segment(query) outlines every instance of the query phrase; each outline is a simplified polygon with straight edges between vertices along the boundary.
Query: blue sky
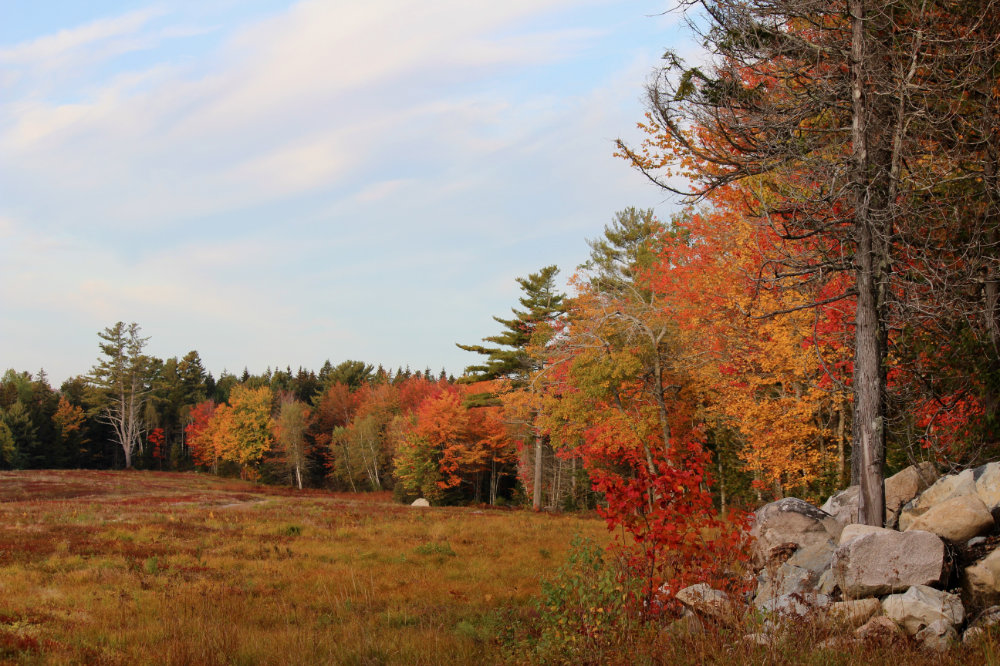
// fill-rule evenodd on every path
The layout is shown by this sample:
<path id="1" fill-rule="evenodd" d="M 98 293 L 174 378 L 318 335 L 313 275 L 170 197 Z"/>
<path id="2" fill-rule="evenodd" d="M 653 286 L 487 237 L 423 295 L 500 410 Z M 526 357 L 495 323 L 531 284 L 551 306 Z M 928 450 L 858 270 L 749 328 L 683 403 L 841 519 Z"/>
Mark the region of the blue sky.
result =
<path id="1" fill-rule="evenodd" d="M 515 278 L 556 263 L 567 280 L 614 212 L 628 206 L 654 207 L 665 218 L 676 206 L 612 153 L 615 137 L 637 141 L 644 84 L 665 48 L 694 53 L 682 22 L 660 2 L 505 0 L 275 2 L 263 0 L 209 0 L 154 3 L 0 0 L 0 365 L 0 369 L 46 370 L 54 383 L 89 370 L 97 357 L 97 332 L 119 320 L 138 322 L 150 339 L 148 352 L 164 358 L 196 349 L 212 373 L 291 365 L 317 369 L 325 361 L 359 360 L 458 373 L 477 358 L 454 347 L 498 332 L 493 315 L 506 316 L 519 295 Z"/>

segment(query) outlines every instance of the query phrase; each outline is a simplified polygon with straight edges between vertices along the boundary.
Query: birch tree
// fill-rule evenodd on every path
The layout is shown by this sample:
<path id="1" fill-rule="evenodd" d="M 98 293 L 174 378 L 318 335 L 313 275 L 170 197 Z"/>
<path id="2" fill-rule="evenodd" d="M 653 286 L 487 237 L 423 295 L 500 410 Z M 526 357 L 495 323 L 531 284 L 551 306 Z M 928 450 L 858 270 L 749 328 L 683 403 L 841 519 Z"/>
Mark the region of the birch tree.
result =
<path id="1" fill-rule="evenodd" d="M 127 325 L 120 321 L 98 334 L 102 341 L 99 345 L 102 356 L 92 370 L 89 379 L 101 399 L 100 418 L 112 427 L 117 443 L 122 447 L 126 468 L 131 468 L 133 452 L 142 450 L 146 426 L 143 417 L 149 389 L 149 373 L 151 359 L 142 353 L 149 338 L 140 336 L 140 326 L 134 322 Z"/>
<path id="2" fill-rule="evenodd" d="M 307 455 L 305 435 L 309 425 L 309 409 L 305 404 L 295 399 L 294 395 L 285 392 L 280 399 L 279 413 L 275 423 L 275 439 L 284 461 L 300 491 L 303 487 L 302 475 L 307 465 Z"/>

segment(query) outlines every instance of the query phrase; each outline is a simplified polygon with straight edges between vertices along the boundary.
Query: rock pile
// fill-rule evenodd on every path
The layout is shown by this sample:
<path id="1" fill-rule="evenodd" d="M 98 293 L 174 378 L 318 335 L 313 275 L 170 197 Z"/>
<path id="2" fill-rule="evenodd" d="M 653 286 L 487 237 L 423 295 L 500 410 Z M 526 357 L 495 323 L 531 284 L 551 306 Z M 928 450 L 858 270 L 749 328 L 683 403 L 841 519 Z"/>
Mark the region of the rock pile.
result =
<path id="1" fill-rule="evenodd" d="M 766 616 L 802 617 L 808 614 L 852 629 L 857 637 L 906 633 L 927 649 L 941 652 L 960 637 L 969 640 L 1000 620 L 1000 461 L 940 478 L 930 462 L 910 467 L 886 480 L 886 529 L 857 524 L 859 493 L 857 485 L 835 494 L 820 508 L 791 497 L 762 506 L 754 515 L 752 563 L 757 574 L 755 591 L 750 602 Z M 682 591 L 676 596 L 694 616 L 718 621 L 724 609 L 737 607 L 721 592 L 699 585 Z"/>

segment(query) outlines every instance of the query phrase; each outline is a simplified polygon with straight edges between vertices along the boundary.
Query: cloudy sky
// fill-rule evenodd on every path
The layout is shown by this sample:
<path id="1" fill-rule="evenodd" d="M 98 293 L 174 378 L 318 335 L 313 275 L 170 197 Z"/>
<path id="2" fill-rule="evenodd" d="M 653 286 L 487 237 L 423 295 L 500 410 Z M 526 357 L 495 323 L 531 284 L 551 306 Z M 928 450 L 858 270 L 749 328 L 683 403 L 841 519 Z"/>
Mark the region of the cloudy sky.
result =
<path id="1" fill-rule="evenodd" d="M 612 154 L 614 138 L 639 139 L 635 124 L 643 116 L 642 87 L 665 48 L 690 51 L 680 17 L 660 15 L 668 2 L 606 0 L 408 0 L 179 0 L 149 4 L 106 0 L 0 0 L 0 360 L 0 369 L 47 370 L 53 383 L 88 371 L 97 357 L 97 332 L 119 320 L 138 322 L 151 339 L 147 351 L 164 358 L 196 349 L 211 372 L 308 367 L 349 359 L 458 373 L 477 358 L 454 347 L 498 332 L 492 315 L 507 315 L 519 293 L 514 278 L 554 262 L 567 279 L 614 212 L 630 205 L 655 208 L 665 218 L 675 205 Z"/>

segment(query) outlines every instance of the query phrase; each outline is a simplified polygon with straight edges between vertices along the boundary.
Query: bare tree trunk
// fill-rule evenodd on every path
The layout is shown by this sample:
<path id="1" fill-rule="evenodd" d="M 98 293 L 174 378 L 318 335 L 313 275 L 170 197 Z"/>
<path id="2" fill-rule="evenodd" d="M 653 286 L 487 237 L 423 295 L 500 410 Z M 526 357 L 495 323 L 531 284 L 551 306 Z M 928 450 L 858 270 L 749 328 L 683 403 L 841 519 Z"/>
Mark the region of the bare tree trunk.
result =
<path id="1" fill-rule="evenodd" d="M 536 429 L 535 437 L 534 458 L 533 504 L 533 508 L 536 512 L 541 510 L 542 498 L 543 460 L 543 441 L 541 433 Z"/>
<path id="2" fill-rule="evenodd" d="M 726 488 L 724 479 L 721 452 L 716 451 L 717 467 L 717 476 L 720 495 L 720 511 L 724 513 L 726 511 L 727 505 Z"/>
<path id="3" fill-rule="evenodd" d="M 837 408 L 838 416 L 837 434 L 838 460 L 838 488 L 844 488 L 846 480 L 846 458 L 845 423 L 844 407 L 841 403 Z"/>
<path id="4" fill-rule="evenodd" d="M 344 456 L 344 463 L 353 492 L 357 492 L 357 490 L 353 476 L 353 472 L 351 471 L 349 457 L 349 448 L 345 437 L 345 440 L 342 445 Z"/>
<path id="5" fill-rule="evenodd" d="M 489 493 L 489 502 L 492 507 L 496 504 L 498 483 L 497 472 L 496 457 L 494 453 L 491 457 L 490 486 Z"/>
<path id="6" fill-rule="evenodd" d="M 570 491 L 572 495 L 574 507 L 579 508 L 577 501 L 578 497 L 577 486 L 577 460 L 575 456 L 571 460 L 571 487 Z"/>
<path id="7" fill-rule="evenodd" d="M 551 484 L 550 498 L 549 505 L 551 509 L 556 510 L 560 507 L 560 498 L 562 490 L 562 479 L 563 463 L 562 459 L 554 458 L 553 471 L 553 476 Z"/>
<path id="8" fill-rule="evenodd" d="M 854 232 L 857 245 L 855 261 L 857 296 L 855 325 L 854 394 L 854 451 L 852 457 L 852 480 L 860 486 L 859 523 L 880 526 L 884 524 L 885 504 L 883 472 L 885 445 L 884 303 L 882 272 L 885 268 L 878 250 L 883 243 L 873 202 L 875 187 L 869 150 L 871 103 L 864 90 L 871 73 L 871 59 L 866 38 L 866 14 L 863 0 L 848 0 L 851 22 L 852 169 L 855 192 Z"/>
<path id="9" fill-rule="evenodd" d="M 663 372 L 662 365 L 659 355 L 659 342 L 663 335 L 662 330 L 660 334 L 655 340 L 653 349 L 654 363 L 654 384 L 653 388 L 658 410 L 658 415 L 661 428 L 665 458 L 669 460 L 669 456 L 671 445 L 671 433 L 669 424 L 663 385 Z M 651 473 L 656 475 L 657 471 L 651 459 L 647 459 Z"/>

